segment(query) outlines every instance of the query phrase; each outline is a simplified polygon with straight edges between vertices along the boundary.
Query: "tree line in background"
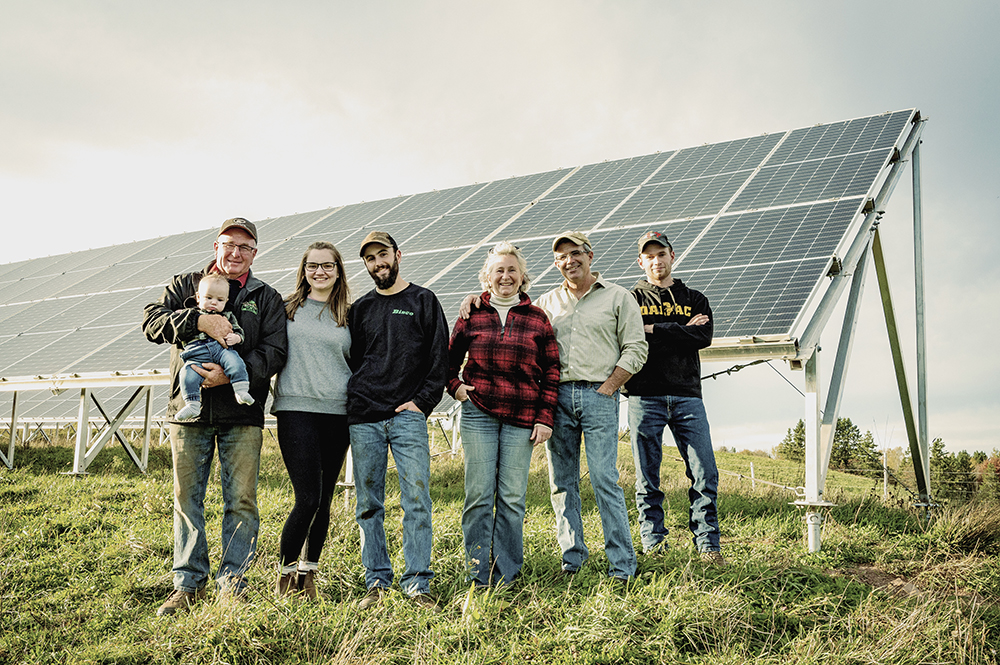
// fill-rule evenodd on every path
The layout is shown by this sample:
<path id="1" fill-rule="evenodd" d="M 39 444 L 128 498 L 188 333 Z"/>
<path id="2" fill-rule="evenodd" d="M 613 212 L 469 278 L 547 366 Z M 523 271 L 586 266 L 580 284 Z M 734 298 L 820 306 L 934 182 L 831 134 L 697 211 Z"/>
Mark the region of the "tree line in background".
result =
<path id="1" fill-rule="evenodd" d="M 977 498 L 1000 498 L 1000 451 L 994 450 L 992 456 L 980 451 L 971 454 L 965 451 L 947 453 L 942 438 L 935 438 L 931 445 L 930 457 L 931 495 L 936 500 L 968 501 Z M 884 476 L 883 455 L 876 447 L 870 430 L 863 433 L 848 417 L 838 419 L 834 437 L 830 463 L 832 469 L 875 479 Z M 892 484 L 902 484 L 910 488 L 916 487 L 912 461 L 908 448 L 888 449 L 886 464 Z M 789 428 L 785 436 L 775 449 L 775 456 L 781 459 L 805 462 L 805 423 L 801 418 L 793 428 Z"/>

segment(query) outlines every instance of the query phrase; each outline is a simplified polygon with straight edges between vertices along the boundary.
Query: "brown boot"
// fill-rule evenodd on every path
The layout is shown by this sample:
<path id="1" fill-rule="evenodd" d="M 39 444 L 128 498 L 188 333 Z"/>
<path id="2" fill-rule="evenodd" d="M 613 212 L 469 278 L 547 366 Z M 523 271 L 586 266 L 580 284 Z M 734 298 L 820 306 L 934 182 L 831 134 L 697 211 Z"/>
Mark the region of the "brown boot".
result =
<path id="1" fill-rule="evenodd" d="M 207 594 L 207 589 L 203 587 L 194 592 L 189 592 L 178 589 L 173 590 L 164 603 L 157 609 L 156 616 L 168 616 L 180 612 L 189 610 L 193 604 L 205 599 Z"/>
<path id="2" fill-rule="evenodd" d="M 298 591 L 303 594 L 306 599 L 315 601 L 318 597 L 318 592 L 315 585 L 315 571 L 309 570 L 307 571 L 298 573 L 297 584 Z"/>
<path id="3" fill-rule="evenodd" d="M 295 571 L 285 574 L 281 574 L 280 570 L 275 585 L 275 596 L 279 599 L 289 596 L 297 591 L 297 580 Z"/>

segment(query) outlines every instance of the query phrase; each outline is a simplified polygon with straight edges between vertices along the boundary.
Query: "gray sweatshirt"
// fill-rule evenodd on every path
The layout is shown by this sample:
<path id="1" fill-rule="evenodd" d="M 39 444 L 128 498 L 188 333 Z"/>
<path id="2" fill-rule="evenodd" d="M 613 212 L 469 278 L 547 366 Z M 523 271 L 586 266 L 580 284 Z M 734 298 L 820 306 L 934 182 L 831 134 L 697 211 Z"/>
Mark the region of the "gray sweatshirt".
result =
<path id="1" fill-rule="evenodd" d="M 346 415 L 346 394 L 347 382 L 351 375 L 348 361 L 350 354 L 351 336 L 347 326 L 339 327 L 324 303 L 307 299 L 295 314 L 294 320 L 287 321 L 288 347 L 287 362 L 277 378 L 274 399 L 271 412 L 286 411 L 298 411 L 342 415 Z"/>

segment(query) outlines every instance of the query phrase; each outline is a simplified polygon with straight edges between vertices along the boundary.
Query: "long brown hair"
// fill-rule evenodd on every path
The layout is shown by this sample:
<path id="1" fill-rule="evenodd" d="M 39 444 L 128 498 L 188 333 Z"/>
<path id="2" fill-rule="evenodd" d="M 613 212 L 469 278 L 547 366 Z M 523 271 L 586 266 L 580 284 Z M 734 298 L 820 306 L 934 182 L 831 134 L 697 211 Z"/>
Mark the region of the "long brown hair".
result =
<path id="1" fill-rule="evenodd" d="M 323 241 L 317 241 L 307 247 L 301 259 L 297 274 L 295 291 L 284 299 L 286 314 L 289 320 L 294 320 L 294 315 L 298 308 L 302 306 L 308 297 L 310 287 L 305 275 L 305 265 L 310 252 L 317 249 L 330 251 L 334 258 L 338 273 L 337 280 L 326 302 L 325 309 L 329 309 L 338 326 L 347 326 L 347 317 L 350 305 L 350 298 L 349 289 L 341 255 L 335 246 L 331 243 Z"/>

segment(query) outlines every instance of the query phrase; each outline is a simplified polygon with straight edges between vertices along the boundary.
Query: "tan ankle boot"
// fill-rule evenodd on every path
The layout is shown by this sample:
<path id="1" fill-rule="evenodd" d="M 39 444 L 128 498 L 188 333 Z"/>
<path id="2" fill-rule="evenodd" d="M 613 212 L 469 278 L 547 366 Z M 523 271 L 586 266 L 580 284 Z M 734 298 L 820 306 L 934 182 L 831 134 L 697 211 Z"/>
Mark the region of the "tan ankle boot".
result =
<path id="1" fill-rule="evenodd" d="M 299 572 L 297 580 L 297 589 L 309 600 L 314 600 L 318 598 L 318 592 L 315 585 L 315 571 L 310 570 L 303 572 Z"/>
<path id="2" fill-rule="evenodd" d="M 275 585 L 275 594 L 278 599 L 289 596 L 297 591 L 297 573 L 294 571 L 283 575 L 279 572 Z"/>

